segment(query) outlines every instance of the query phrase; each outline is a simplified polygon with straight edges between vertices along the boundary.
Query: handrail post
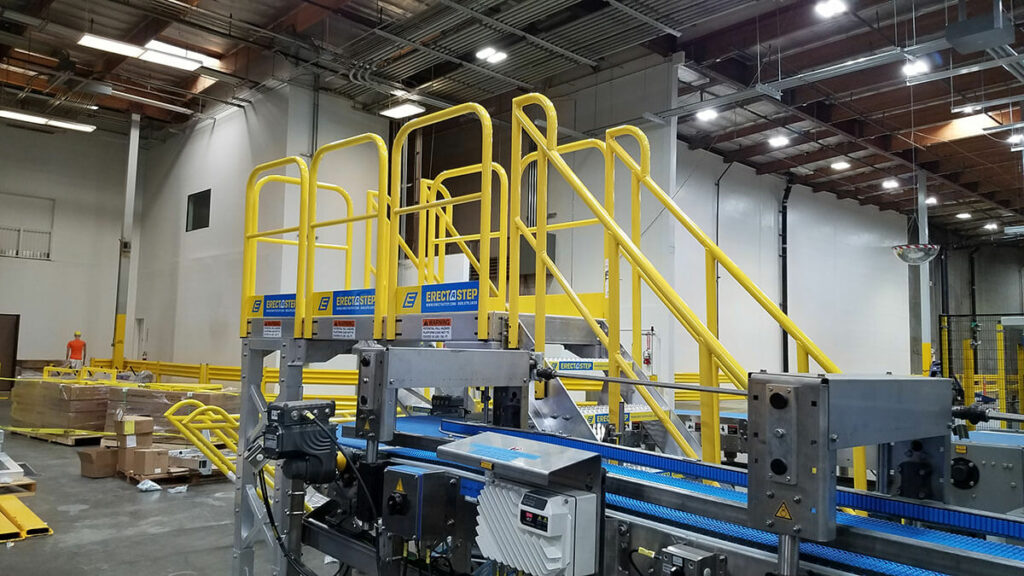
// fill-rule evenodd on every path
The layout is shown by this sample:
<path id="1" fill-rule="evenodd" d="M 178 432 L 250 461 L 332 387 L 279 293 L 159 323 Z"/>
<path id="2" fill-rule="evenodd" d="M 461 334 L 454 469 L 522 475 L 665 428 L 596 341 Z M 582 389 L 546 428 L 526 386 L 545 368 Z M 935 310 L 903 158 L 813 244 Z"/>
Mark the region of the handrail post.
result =
<path id="1" fill-rule="evenodd" d="M 720 414 L 719 394 L 704 393 L 700 396 L 702 460 L 719 465 L 721 456 Z M 718 335 L 717 286 L 717 263 L 712 253 L 706 249 L 705 256 L 706 305 L 706 321 L 708 329 L 717 339 Z M 717 365 L 708 347 L 702 342 L 699 347 L 699 364 L 701 385 L 707 387 L 715 387 L 719 386 Z"/>
<path id="2" fill-rule="evenodd" d="M 1005 345 L 1004 334 L 1004 326 L 1000 323 L 996 323 L 997 353 L 997 378 L 999 394 L 998 407 L 1001 412 L 1007 412 L 1007 394 Z M 1006 421 L 1001 421 L 1000 426 L 1002 429 L 1007 427 Z"/>
<path id="3" fill-rule="evenodd" d="M 620 308 L 620 261 L 618 244 L 610 231 L 605 229 L 605 267 L 606 271 L 605 292 L 608 336 L 607 351 L 609 359 L 609 376 L 617 378 L 621 376 L 621 364 L 625 363 L 620 353 L 621 345 Z M 604 209 L 614 218 L 615 212 L 615 170 L 614 157 L 606 146 L 604 152 L 605 171 L 604 176 Z M 609 422 L 617 435 L 623 433 L 623 422 L 621 422 L 621 383 L 609 382 L 607 389 Z M 637 321 L 635 312 L 633 322 L 635 328 Z"/>
<path id="4" fill-rule="evenodd" d="M 509 255 L 509 276 L 508 303 L 509 312 L 508 329 L 508 348 L 517 349 L 519 344 L 520 278 L 520 256 L 522 236 L 519 224 L 521 220 L 521 201 L 523 170 L 522 143 L 522 129 L 519 117 L 516 112 L 517 108 L 513 105 L 511 137 L 510 164 L 509 211 L 512 222 L 510 226 Z"/>
<path id="5" fill-rule="evenodd" d="M 798 341 L 796 343 L 797 365 L 797 372 L 803 374 L 810 373 L 809 364 L 809 357 L 806 349 L 802 342 Z"/>

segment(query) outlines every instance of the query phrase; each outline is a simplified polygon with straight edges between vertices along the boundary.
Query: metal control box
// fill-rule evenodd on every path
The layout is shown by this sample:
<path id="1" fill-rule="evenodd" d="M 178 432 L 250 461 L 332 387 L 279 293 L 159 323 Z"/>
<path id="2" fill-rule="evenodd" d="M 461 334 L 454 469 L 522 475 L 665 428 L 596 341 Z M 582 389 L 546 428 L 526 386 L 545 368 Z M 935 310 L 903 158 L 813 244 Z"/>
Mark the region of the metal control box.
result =
<path id="1" fill-rule="evenodd" d="M 818 541 L 835 539 L 836 463 L 837 449 L 916 439 L 949 438 L 951 382 L 947 379 L 914 377 L 835 375 L 802 375 L 755 373 L 750 376 L 748 405 L 749 423 L 749 493 L 748 508 L 752 525 L 772 532 Z"/>
<path id="2" fill-rule="evenodd" d="M 439 542 L 447 535 L 449 527 L 454 524 L 460 480 L 443 471 L 427 469 L 410 465 L 389 466 L 383 473 L 383 499 L 381 511 L 385 528 L 392 534 L 407 539 L 415 539 L 425 543 Z"/>
<path id="3" fill-rule="evenodd" d="M 658 565 L 654 576 L 726 576 L 726 557 L 721 555 L 682 544 L 676 544 L 662 549 L 658 556 Z"/>
<path id="4" fill-rule="evenodd" d="M 972 432 L 970 441 L 954 441 L 951 463 L 952 470 L 950 485 L 946 491 L 946 502 L 957 506 L 1000 513 L 1007 513 L 1024 507 L 1024 446 L 971 441 L 976 437 L 1006 438 L 1020 443 L 1019 436 L 1011 434 Z"/>

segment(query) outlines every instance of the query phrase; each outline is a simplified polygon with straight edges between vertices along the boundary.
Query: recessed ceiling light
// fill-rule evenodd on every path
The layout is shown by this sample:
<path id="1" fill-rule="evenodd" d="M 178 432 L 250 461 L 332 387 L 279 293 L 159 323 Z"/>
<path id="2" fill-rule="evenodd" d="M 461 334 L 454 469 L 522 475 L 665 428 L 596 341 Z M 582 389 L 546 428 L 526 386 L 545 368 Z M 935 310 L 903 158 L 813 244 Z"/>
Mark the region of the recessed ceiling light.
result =
<path id="1" fill-rule="evenodd" d="M 1000 227 L 999 226 L 998 224 L 994 222 L 990 222 L 985 225 L 984 228 L 988 230 L 996 230 Z"/>
<path id="2" fill-rule="evenodd" d="M 964 220 L 971 219 L 971 214 L 966 212 L 962 212 L 964 213 L 960 213 L 956 214 L 956 218 L 959 219 Z"/>
<path id="3" fill-rule="evenodd" d="M 842 0 L 821 0 L 815 6 L 815 10 L 819 16 L 826 18 L 830 18 L 842 13 L 848 9 L 847 5 Z"/>
<path id="4" fill-rule="evenodd" d="M 78 44 L 92 48 L 122 55 L 133 58 L 138 58 L 145 51 L 142 47 L 119 41 L 90 34 L 85 34 L 79 39 Z"/>
<path id="5" fill-rule="evenodd" d="M 425 111 L 423 107 L 417 104 L 410 102 L 405 102 L 381 111 L 380 114 L 390 118 L 399 119 L 419 114 Z"/>
<path id="6" fill-rule="evenodd" d="M 890 178 L 883 181 L 881 186 L 886 189 L 894 189 L 899 187 L 899 181 Z"/>
<path id="7" fill-rule="evenodd" d="M 718 115 L 717 111 L 709 108 L 698 111 L 695 116 L 698 120 L 703 121 L 710 121 L 715 119 Z"/>
<path id="8" fill-rule="evenodd" d="M 938 200 L 936 197 L 932 196 L 926 199 L 926 204 L 929 205 L 936 205 L 938 204 Z"/>
<path id="9" fill-rule="evenodd" d="M 486 60 L 497 52 L 496 48 L 490 47 L 486 47 L 476 52 L 476 58 L 483 60 Z"/>
<path id="10" fill-rule="evenodd" d="M 488 63 L 495 64 L 503 61 L 507 58 L 507 54 L 501 51 L 497 51 L 485 59 Z"/>
<path id="11" fill-rule="evenodd" d="M 770 146 L 776 148 L 780 148 L 785 146 L 789 144 L 789 138 L 780 135 L 769 138 L 768 142 Z"/>
<path id="12" fill-rule="evenodd" d="M 831 164 L 831 168 L 836 171 L 849 169 L 852 165 L 848 162 L 844 161 L 839 161 Z"/>
<path id="13" fill-rule="evenodd" d="M 1006 139 L 1006 143 L 1015 144 L 1021 143 L 1024 139 L 1024 135 L 1018 134 L 1013 134 Z"/>
<path id="14" fill-rule="evenodd" d="M 904 66 L 903 69 L 904 74 L 909 77 L 920 75 L 928 72 L 930 68 L 928 61 L 922 58 L 918 58 L 907 62 Z"/>

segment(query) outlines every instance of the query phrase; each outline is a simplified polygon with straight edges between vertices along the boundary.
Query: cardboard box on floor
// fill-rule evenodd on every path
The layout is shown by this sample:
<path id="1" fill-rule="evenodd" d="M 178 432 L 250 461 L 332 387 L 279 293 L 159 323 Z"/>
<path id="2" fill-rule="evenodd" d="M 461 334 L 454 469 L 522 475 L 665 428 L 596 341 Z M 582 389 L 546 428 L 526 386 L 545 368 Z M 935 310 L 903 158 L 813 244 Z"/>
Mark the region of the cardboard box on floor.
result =
<path id="1" fill-rule="evenodd" d="M 125 474 L 132 473 L 138 475 L 154 475 L 167 473 L 169 469 L 169 457 L 167 449 L 153 448 L 118 448 L 118 470 Z"/>
<path id="2" fill-rule="evenodd" d="M 114 476 L 117 469 L 117 450 L 115 449 L 100 447 L 82 449 L 78 453 L 81 466 L 81 476 L 91 478 L 104 478 Z"/>

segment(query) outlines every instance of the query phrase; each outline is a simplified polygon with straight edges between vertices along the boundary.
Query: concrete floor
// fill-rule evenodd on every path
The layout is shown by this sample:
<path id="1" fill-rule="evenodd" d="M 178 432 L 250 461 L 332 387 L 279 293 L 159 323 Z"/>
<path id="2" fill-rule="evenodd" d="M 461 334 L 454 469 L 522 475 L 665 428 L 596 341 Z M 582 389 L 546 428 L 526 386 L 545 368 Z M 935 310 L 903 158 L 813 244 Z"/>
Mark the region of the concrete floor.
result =
<path id="1" fill-rule="evenodd" d="M 117 478 L 91 479 L 81 477 L 77 449 L 7 433 L 4 450 L 16 461 L 28 463 L 37 473 L 37 494 L 25 499 L 26 504 L 53 529 L 54 535 L 26 539 L 0 548 L 0 576 L 139 576 L 143 575 L 186 576 L 226 575 L 230 573 L 233 532 L 233 485 L 227 481 L 189 487 L 185 494 L 169 494 L 164 491 L 144 493 L 125 481 Z M 305 561 L 319 573 L 329 575 L 336 571 L 337 564 L 324 566 L 322 556 L 309 552 Z M 0 425 L 9 423 L 10 402 L 3 399 L 0 403 Z M 272 574 L 268 567 L 258 565 L 257 574 Z"/>

